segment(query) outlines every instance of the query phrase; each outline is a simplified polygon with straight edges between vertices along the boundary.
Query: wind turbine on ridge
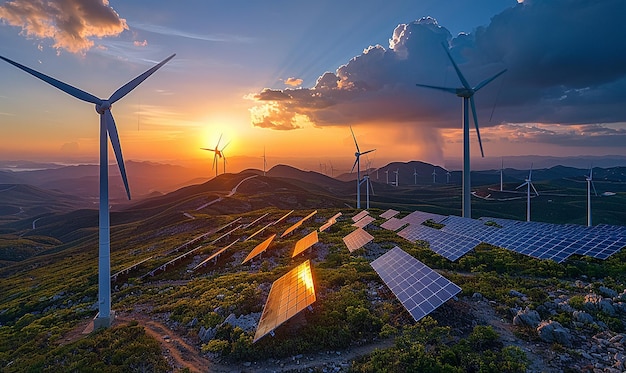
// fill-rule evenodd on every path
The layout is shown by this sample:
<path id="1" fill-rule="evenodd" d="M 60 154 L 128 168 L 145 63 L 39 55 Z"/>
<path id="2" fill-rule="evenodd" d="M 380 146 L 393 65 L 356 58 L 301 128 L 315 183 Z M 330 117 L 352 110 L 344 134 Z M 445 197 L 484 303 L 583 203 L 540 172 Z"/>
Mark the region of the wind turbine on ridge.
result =
<path id="1" fill-rule="evenodd" d="M 355 145 L 356 149 L 355 156 L 355 162 L 352 167 L 351 172 L 353 172 L 354 168 L 357 167 L 357 203 L 356 207 L 360 210 L 360 184 L 361 180 L 360 173 L 360 156 L 374 151 L 377 149 L 368 150 L 364 152 L 360 151 L 357 141 L 351 126 L 350 125 L 350 129 Z"/>
<path id="2" fill-rule="evenodd" d="M 463 154 L 462 209 L 462 217 L 471 218 L 471 192 L 470 169 L 470 152 L 469 129 L 469 107 L 471 107 L 474 122 L 482 157 L 484 157 L 484 154 L 479 129 L 474 99 L 474 94 L 502 74 L 507 71 L 506 68 L 492 77 L 483 81 L 472 88 L 461 72 L 459 68 L 453 59 L 447 47 L 442 43 L 443 48 L 450 60 L 462 84 L 461 88 L 451 88 L 420 84 L 416 86 L 440 90 L 455 94 L 463 99 L 462 112 L 463 110 Z"/>
<path id="3" fill-rule="evenodd" d="M 397 188 L 398 184 L 398 177 L 399 169 L 396 170 L 392 172 L 396 173 L 395 174 L 395 185 Z"/>
<path id="4" fill-rule="evenodd" d="M 266 159 L 266 153 L 265 148 L 264 146 L 263 157 L 263 176 L 266 176 L 266 168 L 267 164 Z"/>
<path id="5" fill-rule="evenodd" d="M 530 196 L 531 186 L 534 191 L 537 197 L 539 194 L 537 190 L 532 182 L 532 163 L 530 168 L 528 178 L 526 178 L 524 183 L 517 187 L 516 189 L 518 189 L 526 185 L 527 187 L 527 222 L 531 222 L 531 213 Z"/>
<path id="6" fill-rule="evenodd" d="M 414 185 L 417 185 L 417 178 L 418 174 L 416 170 L 416 168 L 414 168 L 414 175 L 413 173 L 414 179 Z"/>
<path id="7" fill-rule="evenodd" d="M 374 191 L 369 174 L 370 164 L 369 159 L 368 159 L 366 171 L 366 175 L 364 175 L 363 179 L 360 181 L 359 186 L 364 183 L 366 184 L 366 209 L 370 209 L 370 194 L 369 192 L 371 188 L 372 194 L 373 195 L 374 195 Z"/>
<path id="8" fill-rule="evenodd" d="M 0 56 L 1 59 L 70 95 L 75 98 L 95 105 L 95 110 L 100 116 L 100 133 L 99 142 L 100 154 L 99 177 L 99 249 L 98 302 L 99 312 L 94 321 L 94 328 L 111 326 L 111 298 L 110 249 L 110 227 L 109 204 L 108 175 L 108 139 L 110 139 L 124 185 L 128 199 L 131 198 L 119 137 L 115 122 L 111 112 L 112 105 L 124 97 L 151 75 L 173 58 L 175 53 L 119 88 L 107 99 L 101 99 L 91 94 L 4 57 Z"/>
<path id="9" fill-rule="evenodd" d="M 449 182 L 449 181 L 451 174 L 449 171 L 446 171 L 446 184 L 450 183 Z"/>
<path id="10" fill-rule="evenodd" d="M 229 145 L 230 142 L 229 142 L 225 145 L 224 145 L 220 151 L 220 156 L 223 160 L 223 174 L 227 173 L 226 172 L 226 162 L 227 164 L 226 156 L 224 152 L 225 148 Z"/>
<path id="11" fill-rule="evenodd" d="M 215 169 L 216 175 L 215 175 L 217 178 L 218 174 L 218 159 L 223 157 L 222 156 L 222 152 L 219 148 L 219 144 L 223 135 L 224 134 L 220 134 L 220 136 L 216 145 L 214 149 L 210 148 L 200 148 L 203 150 L 210 151 L 214 152 L 214 156 L 212 164 L 212 169 Z"/>
<path id="12" fill-rule="evenodd" d="M 597 197 L 597 192 L 593 183 L 592 171 L 592 167 L 590 167 L 589 174 L 585 179 L 586 179 L 587 185 L 587 208 L 588 212 L 587 221 L 587 226 L 591 227 L 592 225 L 592 221 L 591 200 L 591 188 L 593 188 L 595 194 Z"/>
<path id="13" fill-rule="evenodd" d="M 433 171 L 432 175 L 433 177 L 433 184 L 437 183 L 436 182 L 436 176 L 437 176 L 436 172 L 436 168 L 434 168 Z"/>

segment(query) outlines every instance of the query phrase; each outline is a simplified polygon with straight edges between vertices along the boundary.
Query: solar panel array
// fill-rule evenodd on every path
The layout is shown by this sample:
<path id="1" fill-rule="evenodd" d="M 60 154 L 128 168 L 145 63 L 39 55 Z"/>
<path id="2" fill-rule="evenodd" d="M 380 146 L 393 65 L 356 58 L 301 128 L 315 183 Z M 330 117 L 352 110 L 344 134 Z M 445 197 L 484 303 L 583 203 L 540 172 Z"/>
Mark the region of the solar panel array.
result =
<path id="1" fill-rule="evenodd" d="M 254 336 L 253 343 L 269 333 L 298 313 L 315 302 L 316 298 L 310 263 L 311 261 L 307 260 L 274 282 L 271 288 Z"/>
<path id="2" fill-rule="evenodd" d="M 359 228 L 363 228 L 376 220 L 374 217 L 368 215 L 359 220 L 353 224 L 352 225 Z"/>
<path id="3" fill-rule="evenodd" d="M 400 213 L 397 211 L 392 209 L 388 209 L 388 210 L 381 214 L 380 217 L 381 217 L 385 219 L 389 219 L 395 216 Z"/>
<path id="4" fill-rule="evenodd" d="M 233 246 L 235 243 L 240 242 L 238 238 L 231 243 L 223 248 L 214 253 L 193 268 L 193 270 L 195 270 L 200 267 L 204 265 L 208 262 L 213 259 L 215 259 L 229 248 Z"/>
<path id="5" fill-rule="evenodd" d="M 398 233 L 398 235 L 412 242 L 419 240 L 427 241 L 430 245 L 430 249 L 437 253 L 452 261 L 456 260 L 475 248 L 481 241 L 475 238 L 459 235 L 432 228 L 422 225 L 410 225 Z"/>
<path id="6" fill-rule="evenodd" d="M 292 258 L 303 252 L 318 242 L 319 242 L 318 237 L 317 230 L 314 230 L 309 234 L 296 242 L 293 254 L 292 253 Z"/>
<path id="7" fill-rule="evenodd" d="M 288 234 L 292 232 L 296 229 L 300 227 L 304 222 L 317 213 L 317 210 L 316 210 L 305 217 L 301 219 L 286 230 L 283 233 L 280 237 L 284 237 Z"/>
<path id="8" fill-rule="evenodd" d="M 243 264 L 260 254 L 268 248 L 270 244 L 276 236 L 276 234 L 274 234 L 261 243 L 256 246 L 248 255 L 243 261 L 242 264 Z"/>
<path id="9" fill-rule="evenodd" d="M 429 314 L 437 308 L 460 292 L 461 288 L 396 246 L 396 247 L 370 263 L 377 273 L 415 320 L 418 321 Z"/>
<path id="10" fill-rule="evenodd" d="M 404 221 L 393 217 L 391 217 L 380 226 L 383 228 L 389 230 L 396 231 L 408 224 Z"/>
<path id="11" fill-rule="evenodd" d="M 352 217 L 353 222 L 357 222 L 358 221 L 369 214 L 370 213 L 366 210 L 363 210 L 357 214 L 356 215 Z"/>
<path id="12" fill-rule="evenodd" d="M 360 227 L 343 238 L 344 243 L 350 252 L 352 252 L 362 247 L 374 239 L 374 237 Z"/>

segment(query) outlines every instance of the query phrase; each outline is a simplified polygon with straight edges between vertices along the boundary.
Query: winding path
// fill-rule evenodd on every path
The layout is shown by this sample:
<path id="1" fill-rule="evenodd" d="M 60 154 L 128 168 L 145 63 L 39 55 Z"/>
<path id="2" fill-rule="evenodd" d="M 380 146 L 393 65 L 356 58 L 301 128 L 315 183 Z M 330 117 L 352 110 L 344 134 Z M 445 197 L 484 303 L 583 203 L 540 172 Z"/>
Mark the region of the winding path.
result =
<path id="1" fill-rule="evenodd" d="M 242 180 L 228 193 L 225 197 L 229 197 L 233 196 L 236 192 L 239 186 L 244 182 L 250 179 L 257 177 L 257 175 L 253 175 Z M 197 208 L 196 207 L 196 211 L 198 211 L 207 207 L 215 203 L 222 201 L 224 197 L 219 197 L 219 198 L 204 204 Z"/>

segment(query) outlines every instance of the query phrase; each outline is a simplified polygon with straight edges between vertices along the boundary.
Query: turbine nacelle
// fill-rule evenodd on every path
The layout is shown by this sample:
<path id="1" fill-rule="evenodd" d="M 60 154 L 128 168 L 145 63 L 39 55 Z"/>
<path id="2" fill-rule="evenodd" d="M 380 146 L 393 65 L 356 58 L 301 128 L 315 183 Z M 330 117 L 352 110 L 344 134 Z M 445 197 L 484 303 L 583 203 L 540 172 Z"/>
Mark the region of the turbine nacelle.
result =
<path id="1" fill-rule="evenodd" d="M 104 114 L 105 111 L 110 110 L 111 110 L 112 104 L 107 100 L 102 100 L 102 102 L 95 105 L 95 109 L 97 113 L 101 115 Z"/>
<path id="2" fill-rule="evenodd" d="M 470 89 L 463 87 L 461 88 L 457 88 L 455 89 L 455 93 L 458 97 L 465 98 L 469 98 L 473 96 L 475 92 L 475 90 L 474 89 Z"/>

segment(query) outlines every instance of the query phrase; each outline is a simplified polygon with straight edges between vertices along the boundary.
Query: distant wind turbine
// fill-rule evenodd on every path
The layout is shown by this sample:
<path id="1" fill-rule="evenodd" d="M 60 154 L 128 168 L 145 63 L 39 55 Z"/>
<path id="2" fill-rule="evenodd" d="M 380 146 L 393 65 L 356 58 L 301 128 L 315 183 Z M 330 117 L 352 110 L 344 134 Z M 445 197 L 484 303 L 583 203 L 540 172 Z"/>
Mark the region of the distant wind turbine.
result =
<path id="1" fill-rule="evenodd" d="M 0 56 L 1 59 L 78 99 L 95 105 L 96 112 L 100 115 L 100 139 L 99 143 L 100 149 L 99 222 L 99 272 L 98 299 L 99 312 L 94 322 L 94 328 L 109 327 L 111 323 L 111 292 L 110 285 L 111 281 L 110 266 L 110 230 L 109 207 L 108 172 L 108 158 L 107 137 L 110 139 L 128 198 L 131 199 L 122 152 L 117 129 L 111 110 L 112 105 L 125 96 L 176 55 L 172 55 L 135 78 L 118 89 L 107 99 L 101 99 L 91 94 L 36 71 L 4 57 Z"/>
<path id="2" fill-rule="evenodd" d="M 532 163 L 530 168 L 528 177 L 529 178 L 525 179 L 525 183 L 522 184 L 515 189 L 518 189 L 526 185 L 527 187 L 527 219 L 526 221 L 530 222 L 531 220 L 531 211 L 530 198 L 531 192 L 530 194 L 531 186 L 537 197 L 539 194 L 537 190 L 532 182 Z"/>
<path id="3" fill-rule="evenodd" d="M 443 43 L 442 46 L 449 58 L 463 86 L 459 88 L 452 88 L 435 86 L 420 84 L 415 85 L 422 87 L 440 90 L 455 94 L 463 99 L 463 171 L 462 194 L 462 217 L 471 218 L 471 192 L 470 169 L 470 153 L 469 130 L 469 106 L 471 106 L 473 117 L 482 156 L 484 156 L 478 123 L 474 99 L 474 94 L 506 71 L 506 69 L 487 79 L 472 88 L 463 75 L 455 62 L 446 46 Z"/>
<path id="4" fill-rule="evenodd" d="M 592 220 L 591 199 L 591 190 L 593 187 L 594 193 L 597 197 L 597 192 L 593 183 L 592 172 L 592 167 L 590 167 L 589 174 L 586 178 L 587 186 L 587 207 L 588 213 L 587 222 L 587 226 L 591 227 L 592 225 Z"/>
<path id="5" fill-rule="evenodd" d="M 399 169 L 396 170 L 392 172 L 396 173 L 395 174 L 395 185 L 397 188 L 398 184 L 398 177 Z"/>
<path id="6" fill-rule="evenodd" d="M 223 157 L 222 156 L 222 152 L 219 148 L 219 144 L 221 140 L 223 134 L 220 134 L 220 136 L 216 145 L 214 149 L 210 148 L 200 148 L 203 150 L 210 151 L 214 152 L 214 156 L 212 165 L 212 169 L 215 169 L 215 175 L 217 178 L 218 174 L 218 159 Z"/>
<path id="7" fill-rule="evenodd" d="M 434 168 L 433 171 L 432 175 L 433 177 L 433 184 L 437 183 L 436 182 L 436 176 L 437 176 L 436 172 L 436 168 Z"/>
<path id="8" fill-rule="evenodd" d="M 359 186 L 364 183 L 366 184 L 366 209 L 370 209 L 370 190 L 372 191 L 372 195 L 374 195 L 373 185 L 371 184 L 371 180 L 369 174 L 365 175 L 361 181 L 360 180 Z"/>
<path id="9" fill-rule="evenodd" d="M 501 161 L 500 178 L 500 191 L 503 191 L 503 158 Z"/>
<path id="10" fill-rule="evenodd" d="M 220 156 L 223 160 L 223 174 L 227 173 L 226 172 L 226 165 L 227 161 L 226 156 L 224 152 L 225 148 L 229 145 L 230 142 L 225 145 L 224 145 L 220 151 Z"/>
<path id="11" fill-rule="evenodd" d="M 387 170 L 385 170 L 386 178 L 386 182 L 387 186 L 389 184 L 389 180 L 388 175 L 389 171 Z"/>
<path id="12" fill-rule="evenodd" d="M 446 171 L 446 183 L 448 184 L 450 179 L 451 173 L 448 171 Z"/>
<path id="13" fill-rule="evenodd" d="M 363 152 L 360 151 L 357 141 L 351 126 L 350 128 L 355 145 L 356 149 L 355 156 L 355 162 L 353 165 L 351 172 L 353 171 L 356 166 L 357 170 L 357 203 L 356 207 L 360 210 L 360 185 L 361 181 L 360 172 L 360 156 L 372 152 L 376 150 L 374 149 Z"/>
<path id="14" fill-rule="evenodd" d="M 267 167 L 266 156 L 265 148 L 264 146 L 263 157 L 263 176 L 266 176 L 266 165 Z"/>
<path id="15" fill-rule="evenodd" d="M 414 168 L 414 175 L 413 173 L 414 179 L 414 184 L 417 185 L 417 178 L 418 174 L 416 170 L 416 168 Z"/>

